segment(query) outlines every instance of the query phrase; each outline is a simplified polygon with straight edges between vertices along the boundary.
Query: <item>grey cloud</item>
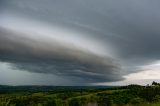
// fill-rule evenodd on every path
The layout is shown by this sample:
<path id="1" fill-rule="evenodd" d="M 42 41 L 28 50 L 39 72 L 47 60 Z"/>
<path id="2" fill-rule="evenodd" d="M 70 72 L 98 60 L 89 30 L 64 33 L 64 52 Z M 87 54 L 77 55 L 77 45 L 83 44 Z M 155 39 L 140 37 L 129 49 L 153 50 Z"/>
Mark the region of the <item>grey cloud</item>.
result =
<path id="1" fill-rule="evenodd" d="M 26 1 L 14 0 L 8 3 L 15 8 L 17 13 L 25 13 L 29 17 L 38 19 L 55 24 L 59 24 L 65 27 L 70 27 L 75 30 L 87 31 L 92 34 L 92 37 L 99 39 L 104 42 L 110 42 L 113 47 L 116 51 L 119 57 L 128 60 L 136 57 L 142 60 L 142 64 L 144 58 L 155 59 L 159 58 L 159 38 L 160 40 L 159 34 L 160 34 L 159 30 L 160 24 L 159 22 L 160 14 L 158 10 L 160 9 L 159 5 L 159 1 L 141 0 L 143 1 L 135 0 L 127 0 L 117 1 L 109 0 L 107 1 L 103 0 L 99 1 L 93 0 L 70 0 L 66 1 L 62 0 L 56 1 L 47 0 L 43 6 L 44 0 L 33 1 L 29 0 Z M 20 6 L 20 4 L 23 5 L 24 6 Z"/>
<path id="2" fill-rule="evenodd" d="M 78 47 L 68 43 L 60 42 L 52 40 L 52 42 L 48 42 L 44 40 L 40 39 L 35 39 L 25 36 L 19 36 L 22 34 L 24 35 L 25 33 L 20 33 L 9 30 L 7 30 L 3 28 L 1 28 L 0 33 L 0 59 L 1 61 L 6 62 L 13 63 L 13 68 L 17 68 L 23 70 L 40 73 L 49 73 L 53 74 L 70 78 L 71 77 L 76 77 L 84 81 L 84 80 L 89 83 L 90 82 L 99 82 L 112 81 L 121 80 L 123 79 L 120 72 L 121 70 L 121 66 L 112 59 L 113 58 L 101 56 L 93 53 L 88 50 Z"/>
<path id="3" fill-rule="evenodd" d="M 53 50 L 44 48 L 54 48 L 45 42 L 39 43 L 33 43 L 32 39 L 28 39 L 27 42 L 22 40 L 22 39 L 17 42 L 18 37 L 14 42 L 7 38 L 2 37 L 0 38 L 7 39 L 7 43 L 1 43 L 4 44 L 11 44 L 16 45 L 12 51 L 10 46 L 5 45 L 4 48 L 1 48 L 1 54 L 12 57 L 8 58 L 10 61 L 19 62 L 16 64 L 23 64 L 15 66 L 24 69 L 29 69 L 26 67 L 30 67 L 31 69 L 38 70 L 37 73 L 42 71 L 38 69 L 39 63 L 41 66 L 48 67 L 47 72 L 49 72 L 51 68 L 55 67 L 55 70 L 74 70 L 72 71 L 65 71 L 54 72 L 60 75 L 73 76 L 81 76 L 81 74 L 85 74 L 87 79 L 88 75 L 90 78 L 95 79 L 91 76 L 97 76 L 95 80 L 99 81 L 98 78 L 102 81 L 112 81 L 120 79 L 122 75 L 125 74 L 132 73 L 131 69 L 137 71 L 136 66 L 144 65 L 146 64 L 160 59 L 160 42 L 159 44 L 160 37 L 160 33 L 159 29 L 160 25 L 159 1 L 141 0 L 123 0 L 119 1 L 107 0 L 99 0 L 101 1 L 93 0 L 45 0 L 11 0 L 7 2 L 3 1 L 5 5 L 2 9 L 10 14 L 10 13 L 14 14 L 20 17 L 23 16 L 33 20 L 37 20 L 48 23 L 53 24 L 54 26 L 58 25 L 62 27 L 89 33 L 88 37 L 96 38 L 98 43 L 100 40 L 104 45 L 104 47 L 109 44 L 116 54 L 115 58 L 124 66 L 122 67 L 126 67 L 127 71 L 123 70 L 123 74 L 120 74 L 122 69 L 119 69 L 120 65 L 111 58 L 102 57 L 94 54 L 81 48 L 77 47 L 73 47 L 72 44 L 63 44 L 60 42 L 51 43 L 58 47 L 58 51 Z M 18 61 L 13 61 L 18 58 L 16 55 L 21 56 Z M 27 59 L 31 59 L 35 65 L 30 64 L 30 60 Z M 56 66 L 49 66 L 47 63 L 51 64 L 56 64 Z M 29 62 L 24 62 L 23 58 L 27 60 Z M 80 35 L 85 38 L 87 35 Z M 101 73 L 105 73 L 105 78 Z M 36 45 L 36 48 L 35 48 L 31 45 Z M 42 55 L 45 55 L 45 58 L 42 58 Z M 14 51 L 19 51 L 18 54 Z M 1 60 L 5 60 L 2 57 Z M 48 61 L 46 63 L 42 61 Z M 68 46 L 71 45 L 71 48 Z M 63 53 L 65 50 L 65 54 Z"/>

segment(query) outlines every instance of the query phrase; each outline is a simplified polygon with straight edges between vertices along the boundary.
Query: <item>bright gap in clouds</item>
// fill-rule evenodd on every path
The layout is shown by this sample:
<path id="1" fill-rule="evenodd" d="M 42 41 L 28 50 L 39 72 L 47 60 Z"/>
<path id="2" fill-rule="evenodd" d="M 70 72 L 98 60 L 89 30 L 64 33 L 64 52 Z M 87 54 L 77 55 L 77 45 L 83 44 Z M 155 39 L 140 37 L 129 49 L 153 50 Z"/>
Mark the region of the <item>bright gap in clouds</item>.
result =
<path id="1" fill-rule="evenodd" d="M 160 77 L 160 61 L 158 61 L 147 65 L 138 67 L 138 68 L 140 71 L 136 73 L 128 74 L 130 75 L 124 76 L 124 77 L 129 80 L 134 80 L 138 79 L 136 80 L 145 79 L 159 79 Z"/>
<path id="2" fill-rule="evenodd" d="M 121 81 L 105 83 L 99 83 L 95 85 L 124 85 L 135 84 L 139 84 L 144 85 L 151 84 L 153 81 L 160 82 L 160 61 L 156 61 L 156 62 L 151 63 L 147 65 L 137 67 L 137 72 L 133 73 L 123 76 L 126 79 L 122 81 Z"/>

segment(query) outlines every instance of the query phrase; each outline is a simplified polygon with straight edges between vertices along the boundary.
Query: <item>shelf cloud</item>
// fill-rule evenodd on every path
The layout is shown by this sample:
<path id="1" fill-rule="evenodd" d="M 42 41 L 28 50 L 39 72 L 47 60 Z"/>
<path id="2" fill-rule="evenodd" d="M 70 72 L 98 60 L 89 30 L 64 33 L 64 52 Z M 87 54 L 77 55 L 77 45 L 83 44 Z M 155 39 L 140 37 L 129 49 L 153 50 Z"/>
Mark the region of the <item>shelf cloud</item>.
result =
<path id="1" fill-rule="evenodd" d="M 130 77 L 136 73 L 141 73 L 137 75 L 143 75 L 143 72 L 148 71 L 146 67 L 150 64 L 157 62 L 160 58 L 160 35 L 159 29 L 160 25 L 159 1 L 141 0 L 123 0 L 119 1 L 107 0 L 103 0 L 99 1 L 95 0 L 43 0 L 0 0 L 0 61 L 3 62 L 11 63 L 12 70 L 16 70 L 27 71 L 31 73 L 36 73 L 51 74 L 63 77 L 72 81 L 74 81 L 80 84 L 85 84 L 122 81 L 126 78 L 130 79 Z M 154 71 L 154 69 L 150 69 L 150 73 Z M 139 68 L 143 66 L 143 70 Z"/>
<path id="2" fill-rule="evenodd" d="M 69 43 L 62 42 L 54 40 L 55 39 L 50 40 L 38 39 L 34 39 L 23 33 L 13 32 L 14 31 L 9 31 L 1 27 L 0 32 L 0 60 L 4 62 L 12 63 L 14 68 L 16 68 L 32 72 L 41 73 L 46 73 L 55 74 L 60 76 L 75 77 L 85 80 L 88 82 L 95 82 L 114 81 L 122 79 L 122 78 L 119 72 L 121 70 L 120 65 L 117 64 L 112 58 L 96 54 L 88 50 Z"/>

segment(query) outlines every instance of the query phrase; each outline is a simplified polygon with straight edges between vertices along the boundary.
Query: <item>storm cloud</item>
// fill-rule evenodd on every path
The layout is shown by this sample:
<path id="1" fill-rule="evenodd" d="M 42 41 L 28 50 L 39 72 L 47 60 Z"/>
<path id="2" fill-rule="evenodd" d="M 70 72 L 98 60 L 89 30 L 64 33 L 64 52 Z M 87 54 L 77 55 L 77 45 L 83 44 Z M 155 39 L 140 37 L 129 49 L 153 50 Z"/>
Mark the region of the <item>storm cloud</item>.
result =
<path id="1" fill-rule="evenodd" d="M 25 33 L 21 33 L 10 31 L 8 31 L 3 28 L 1 28 L 0 33 L 0 60 L 4 62 L 12 63 L 13 64 L 13 68 L 17 68 L 22 70 L 26 70 L 31 72 L 44 73 L 56 74 L 56 75 L 68 77 L 79 77 L 80 80 L 81 78 L 87 82 L 85 83 L 90 82 L 114 81 L 122 79 L 119 72 L 121 69 L 120 65 L 115 62 L 112 58 L 99 55 L 91 52 L 86 49 L 72 45 L 73 44 L 57 41 L 53 40 L 55 39 L 45 41 L 44 39 L 38 39 L 29 38 L 28 35 L 23 34 Z"/>
<path id="2" fill-rule="evenodd" d="M 123 80 L 126 75 L 145 71 L 138 67 L 141 67 L 159 61 L 160 57 L 160 29 L 160 12 L 159 1 L 141 0 L 123 0 L 119 1 L 107 0 L 99 0 L 101 1 L 93 0 L 41 0 L 1 0 L 0 5 L 0 61 L 5 62 L 12 63 L 14 69 L 18 69 L 38 73 L 49 73 L 68 78 L 72 80 L 77 78 L 77 82 L 81 82 L 78 79 L 85 83 L 104 82 L 116 81 Z"/>

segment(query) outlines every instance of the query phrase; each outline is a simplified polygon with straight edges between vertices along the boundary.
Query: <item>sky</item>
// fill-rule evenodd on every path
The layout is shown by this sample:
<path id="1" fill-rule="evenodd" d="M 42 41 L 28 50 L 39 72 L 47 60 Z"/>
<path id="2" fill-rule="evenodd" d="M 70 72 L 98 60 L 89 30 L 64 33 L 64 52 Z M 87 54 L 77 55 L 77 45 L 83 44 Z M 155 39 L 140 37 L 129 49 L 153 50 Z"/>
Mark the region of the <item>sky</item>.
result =
<path id="1" fill-rule="evenodd" d="M 145 85 L 154 81 L 160 81 L 160 29 L 160 6 L 159 8 L 160 1 L 156 0 L 153 1 L 149 0 L 120 0 L 122 1 L 114 0 L 0 0 L 0 84 L 5 85 L 76 85 L 123 85 L 132 84 L 132 83 Z"/>

